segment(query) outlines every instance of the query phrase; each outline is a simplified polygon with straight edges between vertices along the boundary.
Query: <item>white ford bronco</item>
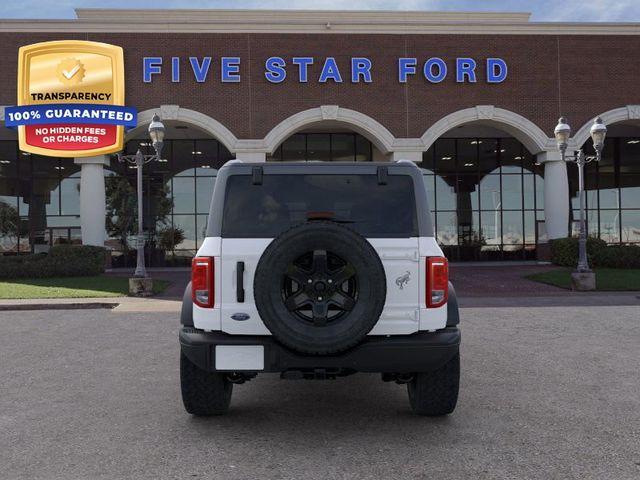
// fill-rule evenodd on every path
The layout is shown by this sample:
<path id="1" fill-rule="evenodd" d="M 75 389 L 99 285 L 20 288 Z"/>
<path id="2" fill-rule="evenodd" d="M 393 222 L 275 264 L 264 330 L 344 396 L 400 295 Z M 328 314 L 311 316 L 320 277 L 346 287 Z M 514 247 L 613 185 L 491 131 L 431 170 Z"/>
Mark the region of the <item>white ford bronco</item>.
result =
<path id="1" fill-rule="evenodd" d="M 456 405 L 459 385 L 459 315 L 455 292 L 448 279 L 448 263 L 436 242 L 421 171 L 413 162 L 375 163 L 245 163 L 235 160 L 224 165 L 219 171 L 213 193 L 206 237 L 192 264 L 192 276 L 184 296 L 179 337 L 181 346 L 181 391 L 186 412 L 196 415 L 217 415 L 228 411 L 233 385 L 243 383 L 261 373 L 279 373 L 282 379 L 331 379 L 359 372 L 380 373 L 383 380 L 407 384 L 411 408 L 418 414 L 435 416 L 452 413 Z"/>

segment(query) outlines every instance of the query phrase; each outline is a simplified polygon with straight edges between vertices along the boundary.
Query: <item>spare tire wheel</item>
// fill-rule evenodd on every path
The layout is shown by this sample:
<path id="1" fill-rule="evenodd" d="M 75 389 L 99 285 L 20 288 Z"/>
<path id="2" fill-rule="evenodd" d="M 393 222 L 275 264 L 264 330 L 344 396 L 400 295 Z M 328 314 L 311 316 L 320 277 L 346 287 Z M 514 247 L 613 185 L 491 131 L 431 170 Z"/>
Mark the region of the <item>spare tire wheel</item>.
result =
<path id="1" fill-rule="evenodd" d="M 256 306 L 265 325 L 279 342 L 296 351 L 308 354 L 329 354 L 344 351 L 360 342 L 378 321 L 386 300 L 386 279 L 383 266 L 376 252 L 366 239 L 348 227 L 328 221 L 315 221 L 294 227 L 278 236 L 265 250 L 258 264 L 254 280 L 254 294 Z"/>

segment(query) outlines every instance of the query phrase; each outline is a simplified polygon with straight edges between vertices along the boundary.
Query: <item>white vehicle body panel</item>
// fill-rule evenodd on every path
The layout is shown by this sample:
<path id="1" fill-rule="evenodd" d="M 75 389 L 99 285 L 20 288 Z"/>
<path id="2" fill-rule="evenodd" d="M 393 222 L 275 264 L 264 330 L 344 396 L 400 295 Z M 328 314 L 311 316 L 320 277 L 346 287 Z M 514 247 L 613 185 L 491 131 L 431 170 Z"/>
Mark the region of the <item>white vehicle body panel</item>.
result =
<path id="1" fill-rule="evenodd" d="M 393 238 L 367 239 L 379 255 L 387 278 L 387 297 L 381 317 L 368 335 L 399 335 L 415 333 L 420 330 L 437 330 L 445 327 L 447 318 L 447 305 L 437 308 L 425 309 L 426 289 L 426 257 L 444 255 L 433 237 L 414 237 L 409 238 Z M 264 251 L 273 239 L 226 238 L 212 237 L 205 239 L 196 256 L 215 256 L 215 297 L 214 308 L 206 309 L 194 306 L 193 313 L 194 327 L 208 331 L 217 330 L 236 335 L 271 335 L 260 318 L 254 301 L 253 284 L 256 267 Z M 237 303 L 236 278 L 236 268 L 239 261 L 244 262 L 244 278 L 245 302 Z M 241 321 L 232 319 L 233 314 L 244 313 L 250 318 Z"/>

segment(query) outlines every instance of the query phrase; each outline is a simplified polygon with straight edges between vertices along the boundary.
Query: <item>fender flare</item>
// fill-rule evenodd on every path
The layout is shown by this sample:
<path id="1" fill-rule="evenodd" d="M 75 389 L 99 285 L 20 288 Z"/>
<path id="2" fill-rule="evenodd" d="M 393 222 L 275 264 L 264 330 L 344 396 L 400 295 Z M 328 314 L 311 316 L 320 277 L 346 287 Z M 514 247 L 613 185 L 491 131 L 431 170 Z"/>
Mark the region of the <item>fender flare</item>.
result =
<path id="1" fill-rule="evenodd" d="M 193 313 L 192 290 L 192 285 L 190 281 L 186 287 L 183 296 L 180 318 L 180 323 L 184 326 L 194 326 L 193 319 Z"/>
<path id="2" fill-rule="evenodd" d="M 460 322 L 459 309 L 457 297 L 455 289 L 452 283 L 449 281 L 448 286 L 447 316 L 447 321 L 446 326 L 457 326 Z"/>

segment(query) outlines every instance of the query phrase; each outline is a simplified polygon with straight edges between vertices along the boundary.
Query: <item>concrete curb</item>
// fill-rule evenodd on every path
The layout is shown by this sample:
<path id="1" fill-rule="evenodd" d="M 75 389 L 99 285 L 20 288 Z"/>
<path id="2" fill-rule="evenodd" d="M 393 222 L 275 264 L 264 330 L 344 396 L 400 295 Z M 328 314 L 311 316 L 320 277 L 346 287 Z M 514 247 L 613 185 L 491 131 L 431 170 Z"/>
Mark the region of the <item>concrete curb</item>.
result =
<path id="1" fill-rule="evenodd" d="M 0 304 L 0 311 L 17 311 L 52 310 L 68 310 L 91 309 L 113 309 L 120 305 L 119 303 L 113 302 L 85 302 L 83 303 L 29 303 L 7 304 Z"/>
<path id="2" fill-rule="evenodd" d="M 0 299 L 0 312 L 4 311 L 55 310 L 101 309 L 116 313 L 125 312 L 179 312 L 182 305 L 182 298 L 164 297 L 94 297 L 96 298 L 75 299 Z"/>

